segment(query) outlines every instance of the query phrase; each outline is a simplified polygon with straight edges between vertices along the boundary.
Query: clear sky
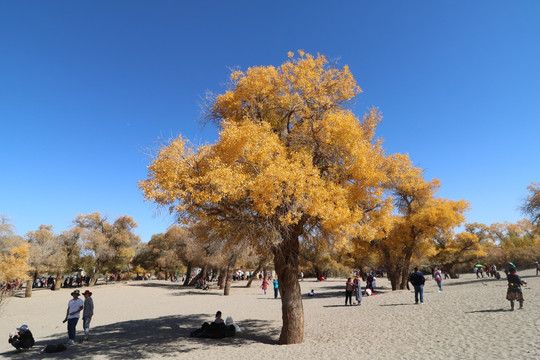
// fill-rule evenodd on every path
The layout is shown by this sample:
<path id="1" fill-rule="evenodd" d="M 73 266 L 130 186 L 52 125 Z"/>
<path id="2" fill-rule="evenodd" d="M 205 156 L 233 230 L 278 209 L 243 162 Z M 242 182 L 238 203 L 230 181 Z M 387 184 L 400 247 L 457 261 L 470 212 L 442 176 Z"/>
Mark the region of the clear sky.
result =
<path id="1" fill-rule="evenodd" d="M 146 178 L 150 149 L 155 149 L 160 141 L 181 134 L 197 143 L 213 142 L 218 138 L 214 128 L 199 126 L 201 100 L 206 91 L 222 92 L 231 69 L 260 65 L 279 65 L 287 60 L 287 52 L 302 49 L 312 54 L 321 53 L 349 67 L 364 92 L 358 98 L 354 110 L 359 117 L 371 106 L 378 106 L 384 117 L 378 131 L 389 153 L 409 153 L 414 162 L 425 170 L 426 178 L 441 179 L 440 197 L 469 200 L 472 208 L 467 214 L 467 222 L 512 222 L 523 218 L 518 209 L 531 182 L 540 182 L 540 0 L 507 1 L 493 0 L 457 1 L 260 1 L 5 1 L 0 1 L 0 213 L 10 218 L 20 236 L 44 224 L 53 225 L 57 234 L 70 227 L 76 215 L 98 211 L 112 219 L 129 214 L 139 225 L 136 231 L 145 242 L 155 233 L 164 232 L 173 220 L 165 213 L 156 213 L 156 205 L 144 202 L 136 182 Z"/>

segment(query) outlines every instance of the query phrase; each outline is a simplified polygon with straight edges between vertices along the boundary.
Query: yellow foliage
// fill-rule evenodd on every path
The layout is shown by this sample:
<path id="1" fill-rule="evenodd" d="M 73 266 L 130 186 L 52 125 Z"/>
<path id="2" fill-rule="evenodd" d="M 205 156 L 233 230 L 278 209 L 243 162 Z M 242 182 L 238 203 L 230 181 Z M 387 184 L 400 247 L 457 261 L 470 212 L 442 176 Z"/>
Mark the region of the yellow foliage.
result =
<path id="1" fill-rule="evenodd" d="M 30 268 L 28 264 L 29 250 L 29 246 L 26 242 L 19 246 L 12 248 L 8 254 L 0 254 L 0 284 L 6 282 L 17 279 L 20 281 L 24 281 L 28 279 L 28 272 Z"/>
<path id="2" fill-rule="evenodd" d="M 276 229 L 290 229 L 295 226 L 315 222 L 329 232 L 370 236 L 378 233 L 386 222 L 385 217 L 392 212 L 391 203 L 383 195 L 388 160 L 378 141 L 374 141 L 374 130 L 380 119 L 380 114 L 374 108 L 360 120 L 343 106 L 361 91 L 347 66 L 341 69 L 329 67 L 326 58 L 321 55 L 315 57 L 300 50 L 298 59 L 289 53 L 289 60 L 279 67 L 268 66 L 253 67 L 244 72 L 236 71 L 230 76 L 234 88 L 217 97 L 210 112 L 221 129 L 217 143 L 192 149 L 181 136 L 162 148 L 149 168 L 148 179 L 138 183 L 146 199 L 168 207 L 187 223 L 201 221 L 213 222 L 219 227 L 223 220 L 243 223 L 257 228 L 264 225 Z"/>

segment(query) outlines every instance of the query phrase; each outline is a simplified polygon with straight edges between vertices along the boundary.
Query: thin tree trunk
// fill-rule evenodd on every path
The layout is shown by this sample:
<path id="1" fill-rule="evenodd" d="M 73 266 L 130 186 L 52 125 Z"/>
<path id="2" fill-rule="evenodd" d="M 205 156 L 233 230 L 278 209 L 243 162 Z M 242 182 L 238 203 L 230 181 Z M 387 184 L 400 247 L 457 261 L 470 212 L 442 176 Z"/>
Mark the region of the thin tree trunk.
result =
<path id="1" fill-rule="evenodd" d="M 230 289 L 232 281 L 232 272 L 231 268 L 233 268 L 229 265 L 226 270 L 225 274 L 224 295 L 224 296 L 228 296 L 230 293 Z"/>
<path id="2" fill-rule="evenodd" d="M 91 287 L 95 285 L 104 266 L 103 264 L 101 265 L 97 265 L 97 266 L 94 271 L 94 272 L 91 277 L 89 282 L 89 286 Z M 106 278 L 107 280 L 107 275 Z"/>
<path id="3" fill-rule="evenodd" d="M 261 270 L 263 263 L 264 262 L 260 261 L 257 268 L 254 271 L 252 277 L 251 275 L 246 286 L 246 288 L 250 288 L 253 280 L 254 280 L 255 277 L 257 277 L 258 272 Z"/>
<path id="4" fill-rule="evenodd" d="M 204 265 L 198 275 L 193 278 L 189 283 L 189 286 L 194 286 L 199 279 L 202 278 L 204 279 L 206 273 L 206 269 L 207 267 L 208 266 Z"/>
<path id="5" fill-rule="evenodd" d="M 26 283 L 25 298 L 27 297 L 31 297 L 32 295 L 32 287 L 33 281 L 32 279 L 28 279 Z"/>
<path id="6" fill-rule="evenodd" d="M 278 278 L 280 295 L 282 303 L 282 313 L 283 325 L 279 340 L 279 344 L 297 344 L 302 343 L 304 332 L 304 317 L 301 293 L 298 277 L 299 266 L 298 262 L 299 256 L 299 233 L 291 233 L 285 232 L 282 236 L 282 243 L 274 248 L 274 262 Z"/>
<path id="7" fill-rule="evenodd" d="M 190 279 L 192 268 L 192 263 L 190 262 L 188 262 L 186 272 L 186 276 L 185 280 L 183 284 L 183 286 L 188 286 L 190 281 Z"/>
<path id="8" fill-rule="evenodd" d="M 236 255 L 232 255 L 229 260 L 227 268 L 226 275 L 224 291 L 224 296 L 228 296 L 230 294 L 230 290 L 232 281 L 232 273 L 236 265 L 236 261 L 237 257 Z"/>

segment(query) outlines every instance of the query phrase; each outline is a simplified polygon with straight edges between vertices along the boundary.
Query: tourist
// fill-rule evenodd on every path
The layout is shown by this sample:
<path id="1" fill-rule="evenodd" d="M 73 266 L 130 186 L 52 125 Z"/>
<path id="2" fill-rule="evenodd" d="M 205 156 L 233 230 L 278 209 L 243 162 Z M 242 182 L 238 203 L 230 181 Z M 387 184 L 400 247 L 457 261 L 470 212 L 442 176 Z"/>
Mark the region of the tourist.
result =
<path id="1" fill-rule="evenodd" d="M 345 285 L 346 285 L 346 291 L 345 304 L 346 306 L 348 301 L 350 306 L 351 304 L 352 306 L 352 295 L 354 287 L 354 285 L 351 278 L 348 278 L 348 279 Z"/>
<path id="2" fill-rule="evenodd" d="M 68 321 L 67 322 L 68 335 L 69 339 L 68 344 L 74 344 L 75 342 L 76 326 L 80 316 L 80 312 L 83 310 L 84 306 L 83 301 L 79 298 L 80 294 L 79 290 L 74 290 L 71 294 L 73 298 L 68 302 L 68 306 L 64 322 Z"/>
<path id="3" fill-rule="evenodd" d="M 437 267 L 435 267 L 433 275 L 435 280 L 436 281 L 439 288 L 439 292 L 442 292 L 442 271 Z"/>
<path id="4" fill-rule="evenodd" d="M 423 292 L 423 288 L 425 283 L 425 278 L 423 274 L 419 271 L 417 267 L 414 267 L 414 272 L 410 275 L 409 279 L 414 288 L 415 292 L 415 304 L 419 304 L 419 299 L 421 304 L 424 304 Z"/>
<path id="5" fill-rule="evenodd" d="M 357 306 L 360 305 L 361 305 L 362 297 L 362 290 L 361 283 L 360 279 L 358 275 L 356 275 L 354 281 L 354 289 L 356 297 L 357 302 Z"/>
<path id="6" fill-rule="evenodd" d="M 508 273 L 509 272 L 507 277 L 508 283 L 507 295 L 506 298 L 510 301 L 511 305 L 511 311 L 515 310 L 514 309 L 514 303 L 517 299 L 520 305 L 519 309 L 523 309 L 523 304 L 524 300 L 521 285 L 526 285 L 526 282 L 520 279 L 519 275 L 517 275 L 517 271 L 515 266 L 513 263 L 509 263 Z"/>
<path id="7" fill-rule="evenodd" d="M 225 323 L 223 319 L 222 318 L 222 313 L 221 311 L 217 311 L 216 315 L 215 316 L 215 321 L 214 319 L 213 323 L 218 324 L 223 324 Z"/>
<path id="8" fill-rule="evenodd" d="M 88 290 L 86 290 L 83 294 L 84 298 L 85 298 L 84 302 L 83 317 L 83 327 L 85 334 L 83 340 L 84 341 L 88 341 L 89 331 L 90 327 L 90 323 L 94 312 L 94 308 L 93 299 L 91 298 L 92 294 L 93 293 Z"/>
<path id="9" fill-rule="evenodd" d="M 22 325 L 21 327 L 16 329 L 18 333 L 10 332 L 8 342 L 17 349 L 18 352 L 21 352 L 23 349 L 29 351 L 33 346 L 35 342 L 32 334 L 27 325 Z"/>
<path id="10" fill-rule="evenodd" d="M 372 273 L 370 271 L 366 279 L 366 289 L 370 289 L 373 294 L 374 291 L 374 277 Z"/>
<path id="11" fill-rule="evenodd" d="M 277 278 L 273 280 L 274 291 L 274 295 L 275 299 L 277 299 L 279 292 L 279 286 Z"/>
<path id="12" fill-rule="evenodd" d="M 261 287 L 263 290 L 265 296 L 266 294 L 266 293 L 268 286 L 268 282 L 265 278 L 264 280 L 263 278 Z"/>
<path id="13" fill-rule="evenodd" d="M 535 261 L 536 276 L 538 276 L 540 270 L 539 266 L 539 262 L 537 261 Z"/>

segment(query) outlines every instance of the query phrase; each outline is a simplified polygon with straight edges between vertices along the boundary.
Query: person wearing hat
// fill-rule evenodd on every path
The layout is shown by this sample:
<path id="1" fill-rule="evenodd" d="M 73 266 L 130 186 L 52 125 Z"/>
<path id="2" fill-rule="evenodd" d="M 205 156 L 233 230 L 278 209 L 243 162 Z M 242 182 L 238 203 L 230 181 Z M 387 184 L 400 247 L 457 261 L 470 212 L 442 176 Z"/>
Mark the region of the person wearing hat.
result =
<path id="1" fill-rule="evenodd" d="M 523 304 L 524 300 L 521 285 L 526 285 L 527 283 L 521 279 L 517 273 L 516 267 L 513 263 L 509 263 L 508 274 L 507 276 L 508 286 L 506 299 L 510 301 L 511 305 L 511 311 L 515 310 L 514 309 L 514 303 L 517 299 L 520 305 L 519 309 L 523 309 Z"/>
<path id="2" fill-rule="evenodd" d="M 80 312 L 84 309 L 83 301 L 79 298 L 80 294 L 79 290 L 74 290 L 71 294 L 73 298 L 68 302 L 68 306 L 64 322 L 68 322 L 67 326 L 68 334 L 69 339 L 68 344 L 74 344 L 75 342 L 76 326 L 80 316 Z"/>
<path id="3" fill-rule="evenodd" d="M 94 308 L 93 299 L 91 298 L 92 294 L 93 293 L 88 290 L 82 293 L 85 299 L 84 301 L 83 320 L 83 326 L 85 334 L 83 340 L 84 341 L 88 341 L 89 332 L 91 317 L 92 319 Z"/>
<path id="4" fill-rule="evenodd" d="M 18 352 L 22 351 L 22 349 L 26 349 L 28 352 L 32 348 L 35 342 L 32 334 L 27 325 L 22 325 L 21 327 L 16 329 L 17 333 L 13 332 L 9 334 L 8 342 L 17 349 Z"/>

